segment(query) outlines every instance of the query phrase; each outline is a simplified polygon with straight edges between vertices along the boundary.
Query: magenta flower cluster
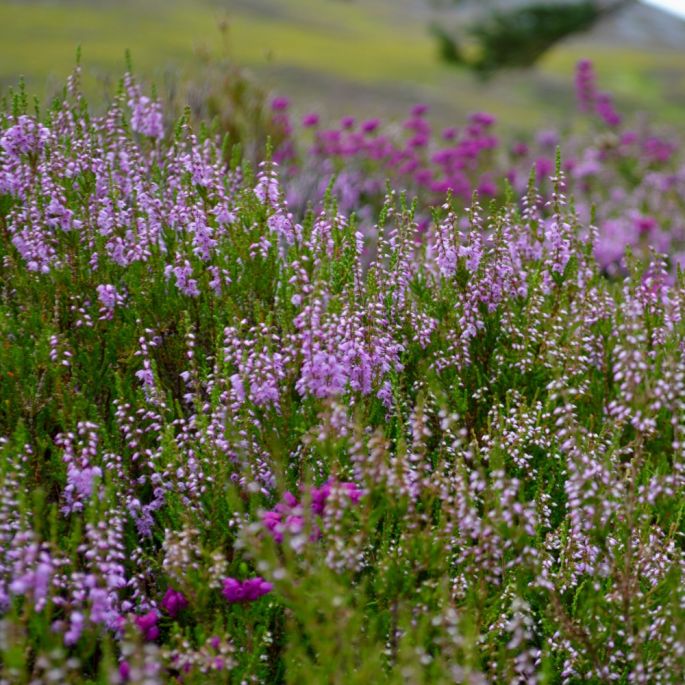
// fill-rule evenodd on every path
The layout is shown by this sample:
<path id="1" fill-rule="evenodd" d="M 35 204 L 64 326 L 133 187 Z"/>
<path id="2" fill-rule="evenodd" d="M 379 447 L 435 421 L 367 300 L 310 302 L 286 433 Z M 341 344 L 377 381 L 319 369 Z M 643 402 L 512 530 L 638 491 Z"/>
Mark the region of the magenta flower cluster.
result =
<path id="1" fill-rule="evenodd" d="M 337 126 L 325 126 L 309 114 L 301 131 L 288 114 L 290 104 L 286 98 L 273 99 L 274 121 L 284 138 L 273 159 L 280 164 L 285 193 L 291 208 L 303 213 L 309 203 L 322 203 L 330 186 L 343 212 L 355 212 L 366 226 L 383 203 L 387 178 L 418 197 L 420 226 L 429 223 L 431 207 L 439 206 L 448 192 L 467 206 L 475 191 L 483 198 L 502 198 L 506 191 L 504 180 L 520 194 L 525 194 L 533 168 L 542 204 L 550 201 L 548 179 L 554 173 L 556 148 L 560 145 L 568 192 L 573 193 L 578 212 L 586 224 L 594 216 L 599 232 L 595 253 L 602 267 L 615 274 L 627 249 L 647 255 L 650 245 L 673 256 L 674 263 L 685 262 L 685 225 L 680 198 L 685 186 L 685 174 L 677 140 L 643 126 L 632 129 L 616 108 L 612 94 L 599 90 L 592 61 L 581 59 L 576 68 L 576 92 L 579 108 L 591 121 L 590 132 L 562 137 L 554 130 L 540 130 L 532 140 L 515 140 L 505 146 L 495 132 L 496 118 L 488 113 L 474 113 L 465 125 L 437 130 L 430 124 L 427 105 L 416 105 L 402 125 L 402 136 L 376 119 L 359 123 L 352 117 L 344 117 Z M 642 214 L 653 221 L 647 233 L 635 229 L 633 215 Z"/>
<path id="2" fill-rule="evenodd" d="M 187 599 L 184 594 L 171 588 L 168 588 L 161 602 L 161 606 L 170 617 L 176 618 L 181 611 L 188 607 L 189 604 Z"/>
<path id="3" fill-rule="evenodd" d="M 144 614 L 135 617 L 135 623 L 145 640 L 150 641 L 156 640 L 159 636 L 160 632 L 157 623 L 159 619 L 159 614 L 154 609 Z"/>
<path id="4" fill-rule="evenodd" d="M 246 603 L 253 602 L 272 591 L 273 585 L 260 577 L 255 577 L 242 581 L 229 577 L 223 581 L 222 595 L 230 603 Z"/>
<path id="5" fill-rule="evenodd" d="M 300 501 L 290 492 L 285 492 L 281 500 L 273 509 L 262 513 L 261 518 L 263 525 L 276 542 L 283 543 L 284 534 L 297 535 L 301 533 L 307 524 L 305 509 Z M 358 504 L 362 496 L 362 492 L 354 482 L 338 482 L 330 479 L 319 487 L 313 487 L 309 489 L 310 505 L 311 512 L 318 516 L 323 516 L 325 511 L 327 502 L 334 491 L 342 493 L 344 498 L 353 504 Z M 311 537 L 314 540 L 321 536 L 321 529 L 314 522 Z"/>

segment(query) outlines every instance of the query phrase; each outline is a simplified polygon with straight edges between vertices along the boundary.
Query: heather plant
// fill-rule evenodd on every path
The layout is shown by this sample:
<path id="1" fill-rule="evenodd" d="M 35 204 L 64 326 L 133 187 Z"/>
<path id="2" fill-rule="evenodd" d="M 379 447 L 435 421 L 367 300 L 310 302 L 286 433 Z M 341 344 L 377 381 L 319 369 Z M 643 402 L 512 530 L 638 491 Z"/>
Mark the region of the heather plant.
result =
<path id="1" fill-rule="evenodd" d="M 571 175 L 561 156 L 521 189 L 513 183 L 486 207 L 482 193 L 468 201 L 449 191 L 427 209 L 394 179 L 377 207 L 360 199 L 361 218 L 338 203 L 333 186 L 306 212 L 289 205 L 286 185 L 273 158 L 252 169 L 236 155 L 228 165 L 220 141 L 191 127 L 187 116 L 165 132 L 159 103 L 127 76 L 107 113 L 92 116 L 73 77 L 64 96 L 41 116 L 19 92 L 0 117 L 0 332 L 0 681 L 8 683 L 448 683 L 680 683 L 685 676 L 685 615 L 682 501 L 685 487 L 685 369 L 683 365 L 685 282 L 659 251 L 620 255 L 621 270 L 611 275 L 598 257 L 603 231 L 568 195 Z M 658 215 L 678 225 L 676 197 Z"/>

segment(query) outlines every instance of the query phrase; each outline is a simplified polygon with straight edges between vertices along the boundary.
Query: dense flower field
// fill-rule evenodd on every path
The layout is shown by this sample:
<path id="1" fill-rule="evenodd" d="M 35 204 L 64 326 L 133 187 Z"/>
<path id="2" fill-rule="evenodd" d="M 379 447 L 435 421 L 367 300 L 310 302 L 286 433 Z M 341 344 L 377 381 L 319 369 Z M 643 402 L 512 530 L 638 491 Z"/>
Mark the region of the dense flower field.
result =
<path id="1" fill-rule="evenodd" d="M 104 116 L 91 115 L 74 79 L 48 112 L 39 114 L 19 91 L 0 118 L 0 683 L 682 683 L 685 679 L 685 362 L 685 283 L 677 267 L 683 238 L 685 174 L 676 140 L 622 122 L 607 95 L 597 92 L 589 63 L 579 66 L 578 87 L 587 118 L 580 133 L 504 143 L 494 136 L 492 117 L 479 113 L 462 129 L 433 134 L 424 107 L 416 107 L 401 133 L 375 121 L 324 129 L 313 114 L 296 128 L 283 97 L 273 102 L 277 137 L 270 157 L 253 169 L 204 128 L 194 133 L 187 116 L 167 131 L 160 105 L 128 77 Z"/>

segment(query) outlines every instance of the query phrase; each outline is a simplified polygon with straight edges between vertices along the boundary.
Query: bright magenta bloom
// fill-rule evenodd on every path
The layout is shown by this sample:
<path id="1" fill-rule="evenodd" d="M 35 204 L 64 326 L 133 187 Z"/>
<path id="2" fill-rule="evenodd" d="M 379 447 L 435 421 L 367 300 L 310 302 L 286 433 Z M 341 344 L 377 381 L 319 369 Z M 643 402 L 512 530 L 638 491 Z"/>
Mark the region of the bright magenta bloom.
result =
<path id="1" fill-rule="evenodd" d="M 240 581 L 234 578 L 229 577 L 224 580 L 222 595 L 231 603 L 245 603 L 254 601 L 267 594 L 273 589 L 273 585 L 259 576 L 244 581 Z"/>
<path id="2" fill-rule="evenodd" d="M 168 588 L 162 600 L 161 605 L 164 610 L 173 618 L 175 618 L 179 612 L 188 606 L 188 601 L 182 593 L 171 588 Z"/>
<path id="3" fill-rule="evenodd" d="M 152 610 L 145 614 L 135 617 L 135 622 L 146 640 L 149 641 L 155 641 L 159 636 L 159 628 L 157 627 L 157 623 L 159 616 L 155 610 Z"/>

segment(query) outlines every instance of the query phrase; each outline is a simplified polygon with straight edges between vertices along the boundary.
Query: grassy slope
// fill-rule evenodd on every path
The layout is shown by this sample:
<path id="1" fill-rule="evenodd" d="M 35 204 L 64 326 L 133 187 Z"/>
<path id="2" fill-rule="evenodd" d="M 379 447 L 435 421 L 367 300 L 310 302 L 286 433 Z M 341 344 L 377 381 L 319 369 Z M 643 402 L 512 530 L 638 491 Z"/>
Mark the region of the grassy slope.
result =
<path id="1" fill-rule="evenodd" d="M 5 84 L 21 74 L 33 85 L 40 88 L 50 77 L 60 82 L 73 69 L 75 48 L 81 44 L 89 72 L 93 74 L 121 74 L 125 49 L 131 47 L 137 65 L 143 72 L 152 73 L 162 66 L 183 64 L 192 58 L 194 41 L 215 30 L 215 20 L 210 10 L 198 11 L 189 3 L 171 1 L 167 3 L 147 2 L 136 4 L 124 0 L 118 4 L 94 5 L 71 3 L 58 4 L 0 2 L 0 77 Z"/>
<path id="2" fill-rule="evenodd" d="M 507 74 L 483 86 L 464 73 L 439 63 L 426 28 L 427 17 L 387 0 L 370 0 L 355 3 L 329 0 L 230 0 L 220 3 L 160 0 L 84 3 L 0 2 L 0 83 L 12 83 L 20 73 L 25 75 L 32 89 L 48 93 L 60 84 L 73 66 L 75 45 L 82 44 L 91 93 L 98 78 L 121 75 L 125 48 L 131 48 L 137 70 L 161 83 L 171 74 L 183 78 L 201 67 L 196 53 L 227 51 L 235 60 L 254 69 L 269 88 L 292 93 L 306 106 L 323 105 L 331 114 L 348 111 L 397 115 L 412 101 L 425 100 L 434 105 L 439 120 L 458 120 L 467 111 L 486 108 L 498 114 L 505 125 L 540 126 L 553 111 L 557 115 L 570 105 L 570 72 L 581 54 L 594 57 L 606 86 L 617 92 L 624 105 L 660 109 L 660 117 L 678 122 L 685 97 L 685 61 L 677 53 L 647 53 L 577 42 L 558 48 L 531 74 Z M 217 26 L 222 17 L 228 20 L 228 40 L 223 42 Z"/>

